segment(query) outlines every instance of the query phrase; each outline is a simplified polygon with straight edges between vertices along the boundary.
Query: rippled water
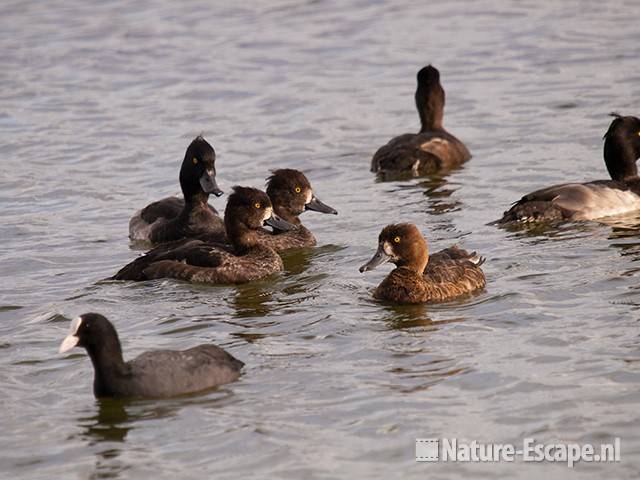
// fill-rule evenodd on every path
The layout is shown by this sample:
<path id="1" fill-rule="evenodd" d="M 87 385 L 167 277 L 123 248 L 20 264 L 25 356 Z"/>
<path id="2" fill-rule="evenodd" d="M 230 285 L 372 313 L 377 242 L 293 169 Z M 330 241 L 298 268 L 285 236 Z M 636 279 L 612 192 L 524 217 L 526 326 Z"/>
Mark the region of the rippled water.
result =
<path id="1" fill-rule="evenodd" d="M 560 180 L 606 178 L 601 138 L 609 123 L 608 111 L 640 114 L 636 2 L 398 2 L 221 2 L 4 2 L 0 6 L 0 187 L 1 222 L 0 391 L 2 402 L 0 465 L 6 478 L 303 478 L 565 478 L 632 478 L 640 472 L 640 340 L 638 335 L 640 219 L 571 225 L 548 231 L 508 232 L 486 225 L 523 193 Z M 340 211 L 339 217 L 306 213 L 302 219 L 316 233 L 319 247 L 286 254 L 284 275 L 241 287 L 206 287 L 168 281 L 135 284 L 102 280 L 140 253 L 127 240 L 127 220 L 138 207 L 178 190 L 177 173 L 186 145 L 200 132 L 216 146 L 220 185 L 262 185 L 269 169 L 289 166 L 305 170 L 320 197 Z M 212 340 L 248 364 L 240 381 L 208 394 L 161 401 L 96 401 L 91 392 L 92 368 L 83 351 L 65 357 L 55 353 L 72 317 L 87 311 L 101 311 L 118 326 L 127 358 L 153 348 L 183 348 Z M 356 268 L 372 255 L 381 226 L 399 220 L 416 222 L 426 232 L 434 250 L 457 242 L 486 256 L 487 291 L 472 299 L 439 306 L 389 307 L 372 301 L 371 292 L 389 267 L 361 276 Z M 444 123 L 467 144 L 475 157 L 463 168 L 443 177 L 380 183 L 368 172 L 370 155 L 393 135 L 418 129 L 413 103 L 415 71 L 429 61 L 440 68 L 448 101 Z M 498 443 L 519 442 L 528 435 L 542 442 L 605 442 L 616 436 L 623 440 L 620 464 L 579 464 L 573 472 L 557 464 L 430 464 L 414 462 L 415 437 L 449 437 Z M 211 200 L 221 210 L 226 197 Z"/>

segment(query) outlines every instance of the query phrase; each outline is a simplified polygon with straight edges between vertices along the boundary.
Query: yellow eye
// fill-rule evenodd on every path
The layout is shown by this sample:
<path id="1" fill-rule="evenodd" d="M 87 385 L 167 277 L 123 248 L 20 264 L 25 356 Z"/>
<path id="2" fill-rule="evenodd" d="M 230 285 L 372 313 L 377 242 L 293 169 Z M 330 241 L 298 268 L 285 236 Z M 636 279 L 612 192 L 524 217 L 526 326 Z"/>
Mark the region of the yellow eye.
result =
<path id="1" fill-rule="evenodd" d="M 400 243 L 401 239 L 399 236 L 397 236 L 393 239 L 394 243 Z"/>
<path id="2" fill-rule="evenodd" d="M 638 135 L 640 136 L 640 131 L 638 131 Z"/>
<path id="3" fill-rule="evenodd" d="M 192 161 L 194 165 L 198 164 L 198 159 L 194 157 L 192 160 Z"/>
<path id="4" fill-rule="evenodd" d="M 254 206 L 256 209 L 260 209 L 261 208 L 261 204 L 260 202 L 256 202 L 254 205 Z"/>
<path id="5" fill-rule="evenodd" d="M 298 186 L 296 187 L 294 188 L 296 189 L 294 189 L 296 193 L 300 193 L 301 192 L 301 188 Z"/>

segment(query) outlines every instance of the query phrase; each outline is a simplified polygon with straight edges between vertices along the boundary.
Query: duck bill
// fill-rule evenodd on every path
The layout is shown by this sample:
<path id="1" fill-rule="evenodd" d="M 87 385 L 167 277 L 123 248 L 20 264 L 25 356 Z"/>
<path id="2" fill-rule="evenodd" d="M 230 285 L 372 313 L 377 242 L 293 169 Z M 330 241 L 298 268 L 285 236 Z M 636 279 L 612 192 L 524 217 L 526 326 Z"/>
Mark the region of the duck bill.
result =
<path id="1" fill-rule="evenodd" d="M 275 229 L 281 231 L 289 231 L 295 228 L 296 226 L 282 219 L 273 213 L 269 218 L 264 221 L 264 224 L 270 226 Z"/>
<path id="2" fill-rule="evenodd" d="M 73 348 L 77 345 L 79 341 L 79 337 L 76 336 L 72 334 L 67 335 L 59 347 L 58 353 L 64 353 Z"/>
<path id="3" fill-rule="evenodd" d="M 336 215 L 339 213 L 335 209 L 327 205 L 321 201 L 314 195 L 311 199 L 310 202 L 305 205 L 305 210 L 310 210 L 322 213 L 328 214 L 332 214 Z"/>
<path id="4" fill-rule="evenodd" d="M 376 252 L 370 261 L 360 267 L 359 270 L 362 274 L 366 271 L 372 270 L 384 263 L 388 262 L 392 258 L 387 254 L 385 252 L 382 244 L 380 244 Z"/>
<path id="5" fill-rule="evenodd" d="M 215 170 L 205 170 L 201 176 L 199 180 L 201 187 L 205 193 L 214 195 L 218 197 L 222 195 L 223 191 L 218 187 L 215 176 Z"/>

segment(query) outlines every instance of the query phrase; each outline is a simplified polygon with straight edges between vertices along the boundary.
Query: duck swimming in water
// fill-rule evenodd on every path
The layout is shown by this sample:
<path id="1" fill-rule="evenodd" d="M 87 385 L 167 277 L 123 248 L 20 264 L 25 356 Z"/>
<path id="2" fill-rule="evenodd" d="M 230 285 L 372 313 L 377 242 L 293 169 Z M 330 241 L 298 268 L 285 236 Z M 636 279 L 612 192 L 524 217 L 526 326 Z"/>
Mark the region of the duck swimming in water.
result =
<path id="1" fill-rule="evenodd" d="M 371 171 L 387 176 L 408 173 L 414 176 L 418 176 L 430 174 L 442 169 L 449 169 L 457 166 L 470 159 L 471 155 L 463 143 L 444 129 L 443 122 L 445 99 L 445 93 L 440 83 L 440 73 L 435 67 L 428 65 L 420 70 L 417 75 L 417 89 L 415 95 L 415 101 L 421 123 L 421 131 L 416 134 L 404 134 L 392 139 L 374 154 L 371 164 Z"/>
<path id="2" fill-rule="evenodd" d="M 278 217 L 295 226 L 291 229 L 286 231 L 275 229 L 271 231 L 264 229 L 257 231 L 258 241 L 261 245 L 267 246 L 279 252 L 289 249 L 316 246 L 316 240 L 314 236 L 301 222 L 299 216 L 307 210 L 337 215 L 337 211 L 324 203 L 317 198 L 308 179 L 301 171 L 293 169 L 279 169 L 274 171 L 267 181 L 266 191 L 272 203 L 274 211 Z M 209 242 L 228 243 L 225 231 L 220 231 L 198 236 L 198 238 Z"/>
<path id="3" fill-rule="evenodd" d="M 612 180 L 598 180 L 585 183 L 568 183 L 551 186 L 525 195 L 504 213 L 503 217 L 493 223 L 502 225 L 524 223 L 588 220 L 640 210 L 640 182 L 636 162 L 640 155 L 640 120 L 636 117 L 611 114 L 615 117 L 604 136 L 604 160 Z"/>
<path id="4" fill-rule="evenodd" d="M 76 346 L 85 348 L 91 359 L 94 369 L 94 394 L 97 398 L 110 397 L 167 397 L 191 393 L 211 388 L 237 380 L 244 364 L 221 348 L 211 344 L 204 344 L 183 351 L 159 350 L 146 352 L 127 362 L 123 360 L 121 345 L 115 328 L 109 320 L 100 314 L 86 313 L 72 321 L 70 332 L 60 346 L 59 353 L 64 353 Z"/>
<path id="5" fill-rule="evenodd" d="M 283 269 L 282 259 L 273 248 L 261 244 L 258 239 L 263 225 L 269 225 L 276 229 L 286 231 L 295 226 L 279 218 L 274 214 L 271 202 L 266 193 L 254 188 L 242 187 L 234 187 L 225 210 L 225 227 L 231 246 L 194 239 L 186 239 L 158 246 L 121 269 L 112 279 L 117 280 L 133 280 L 138 281 L 161 278 L 172 278 L 201 283 L 218 284 L 239 284 L 259 279 Z"/>
<path id="6" fill-rule="evenodd" d="M 292 169 L 279 169 L 272 172 L 272 175 L 268 178 L 266 191 L 273 205 L 275 213 L 284 220 L 296 226 L 286 232 L 275 229 L 272 233 L 263 229 L 260 233 L 259 240 L 261 244 L 269 246 L 277 251 L 282 251 L 288 249 L 315 246 L 316 240 L 313 234 L 301 223 L 299 216 L 307 210 L 337 215 L 337 211 L 324 203 L 317 198 L 307 177 L 300 171 Z"/>
<path id="7" fill-rule="evenodd" d="M 129 225 L 129 237 L 135 241 L 146 241 L 156 244 L 184 238 L 192 238 L 205 234 L 213 234 L 224 231 L 224 222 L 218 215 L 216 210 L 208 203 L 209 193 L 219 196 L 223 193 L 217 185 L 215 165 L 216 155 L 212 146 L 202 137 L 198 135 L 187 148 L 180 172 L 179 179 L 184 198 L 168 197 L 153 203 L 136 213 L 131 219 Z"/>
<path id="8" fill-rule="evenodd" d="M 360 268 L 360 272 L 370 271 L 388 260 L 397 266 L 374 291 L 374 298 L 399 303 L 409 303 L 444 302 L 483 289 L 486 282 L 484 274 L 480 266 L 485 262 L 483 258 L 454 246 L 429 256 L 427 242 L 415 225 L 407 223 L 390 224 L 382 230 L 379 236 L 377 252 L 372 259 Z"/>

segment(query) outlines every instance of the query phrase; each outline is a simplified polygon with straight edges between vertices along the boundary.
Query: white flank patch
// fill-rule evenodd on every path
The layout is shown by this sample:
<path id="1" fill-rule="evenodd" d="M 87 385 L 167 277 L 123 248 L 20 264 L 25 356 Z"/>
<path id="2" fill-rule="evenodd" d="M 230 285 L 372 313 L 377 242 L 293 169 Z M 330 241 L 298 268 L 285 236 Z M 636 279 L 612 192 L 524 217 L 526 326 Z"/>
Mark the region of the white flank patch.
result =
<path id="1" fill-rule="evenodd" d="M 562 207 L 575 212 L 574 219 L 579 220 L 587 220 L 627 213 L 638 210 L 640 210 L 640 196 L 629 190 L 623 190 L 606 186 L 590 184 L 569 184 L 560 189 L 558 195 L 553 202 Z"/>

